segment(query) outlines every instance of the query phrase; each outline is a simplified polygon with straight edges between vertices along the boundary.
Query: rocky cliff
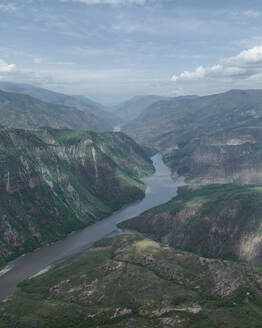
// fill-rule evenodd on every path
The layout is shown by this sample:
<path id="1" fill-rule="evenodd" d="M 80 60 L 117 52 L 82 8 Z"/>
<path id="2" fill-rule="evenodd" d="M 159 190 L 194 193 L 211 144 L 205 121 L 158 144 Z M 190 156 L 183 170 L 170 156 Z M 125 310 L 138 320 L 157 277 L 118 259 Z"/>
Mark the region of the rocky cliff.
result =
<path id="1" fill-rule="evenodd" d="M 261 146 L 262 136 L 261 132 L 262 122 L 262 90 L 232 90 L 226 93 L 202 97 L 180 97 L 158 102 L 149 107 L 140 117 L 126 125 L 123 130 L 140 143 L 156 148 L 164 154 L 164 161 L 172 168 L 174 175 L 184 175 L 188 182 L 205 184 L 214 183 L 224 183 L 236 181 L 247 183 L 262 182 L 262 150 Z"/>
<path id="2" fill-rule="evenodd" d="M 201 187 L 184 187 L 180 189 L 178 197 L 167 203 L 147 211 L 140 216 L 120 224 L 120 226 L 146 233 L 157 240 L 166 242 L 175 248 L 194 252 L 202 256 L 217 258 L 240 260 L 253 264 L 262 264 L 262 189 L 261 185 L 248 185 L 220 184 Z"/>
<path id="3" fill-rule="evenodd" d="M 58 130 L 47 128 L 31 131 L 12 129 L 1 127 L 0 132 L 0 260 L 8 260 L 20 254 L 64 237 L 74 230 L 82 228 L 110 214 L 124 204 L 144 197 L 145 186 L 139 179 L 144 176 L 153 173 L 152 163 L 141 147 L 123 133 L 107 133 L 99 134 L 92 132 L 88 132 L 69 130 Z"/>

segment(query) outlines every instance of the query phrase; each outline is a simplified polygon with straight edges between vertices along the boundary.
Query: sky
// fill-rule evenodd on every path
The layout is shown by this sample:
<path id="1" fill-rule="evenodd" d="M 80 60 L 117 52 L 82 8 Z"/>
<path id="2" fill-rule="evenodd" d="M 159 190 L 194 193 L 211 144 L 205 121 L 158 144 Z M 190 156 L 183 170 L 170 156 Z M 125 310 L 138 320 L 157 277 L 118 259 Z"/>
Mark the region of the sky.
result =
<path id="1" fill-rule="evenodd" d="M 172 96 L 192 94 L 204 95 L 222 92 L 232 89 L 241 89 L 262 88 L 262 0 L 222 0 L 217 1 L 203 0 L 47 0 L 0 0 L 0 79 L 22 83 L 27 83 L 69 94 L 81 94 L 106 104 L 119 102 L 136 95 L 153 94 Z"/>

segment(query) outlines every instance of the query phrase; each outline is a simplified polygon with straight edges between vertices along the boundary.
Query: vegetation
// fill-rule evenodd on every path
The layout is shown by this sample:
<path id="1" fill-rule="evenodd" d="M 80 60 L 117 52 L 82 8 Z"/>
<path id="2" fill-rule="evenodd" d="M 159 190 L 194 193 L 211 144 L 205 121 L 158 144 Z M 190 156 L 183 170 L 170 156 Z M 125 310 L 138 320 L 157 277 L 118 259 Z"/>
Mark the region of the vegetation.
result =
<path id="1" fill-rule="evenodd" d="M 83 253 L 60 265 L 42 276 L 23 282 L 12 300 L 0 305 L 0 327 L 17 328 L 45 327 L 60 328 L 71 327 L 178 327 L 188 328 L 219 327 L 231 328 L 252 327 L 260 327 L 262 318 L 262 292 L 261 269 L 223 260 L 204 259 L 193 254 L 175 250 L 139 236 L 132 235 L 106 239 L 98 243 L 95 248 Z"/>
<path id="2" fill-rule="evenodd" d="M 46 126 L 54 128 L 64 128 L 99 131 L 108 131 L 112 130 L 112 124 L 105 119 L 98 116 L 93 111 L 87 110 L 84 111 L 71 106 L 71 107 L 58 104 L 55 104 L 42 101 L 27 95 L 5 92 L 0 90 L 0 124 L 12 128 L 31 129 Z"/>
<path id="3" fill-rule="evenodd" d="M 164 154 L 165 163 L 172 168 L 174 175 L 184 175 L 188 182 L 197 184 L 224 183 L 239 181 L 243 183 L 253 183 L 262 182 L 262 150 L 261 146 L 262 94 L 261 90 L 233 90 L 226 93 L 202 97 L 180 97 L 158 102 L 149 107 L 135 120 L 128 124 L 122 129 L 138 142 L 157 149 Z"/>
<path id="4" fill-rule="evenodd" d="M 116 106 L 115 111 L 118 116 L 119 117 L 125 122 L 127 122 L 136 119 L 146 108 L 154 103 L 159 101 L 161 100 L 170 99 L 167 97 L 152 95 L 145 95 L 143 96 L 136 96 L 127 101 Z"/>
<path id="5" fill-rule="evenodd" d="M 262 186 L 256 185 L 221 184 L 198 187 L 185 187 L 181 188 L 177 197 L 167 203 L 154 208 L 147 211 L 138 217 L 122 223 L 119 226 L 137 230 L 141 232 L 146 233 L 158 240 L 166 240 L 172 246 L 176 248 L 191 251 L 203 256 L 217 258 L 240 260 L 252 263 L 257 263 L 261 264 L 262 244 Z"/>
<path id="6" fill-rule="evenodd" d="M 47 128 L 31 131 L 0 128 L 0 228 L 0 255 L 1 263 L 38 247 L 65 237 L 74 230 L 80 229 L 105 217 L 125 204 L 144 197 L 145 187 L 140 178 L 153 173 L 154 169 L 151 161 L 142 148 L 124 134 L 111 132 L 100 134 L 93 132 L 66 130 L 58 130 Z"/>
<path id="7" fill-rule="evenodd" d="M 119 118 L 113 113 L 109 113 L 107 109 L 103 105 L 93 101 L 86 97 L 80 96 L 71 96 L 59 93 L 49 90 L 37 87 L 27 84 L 16 83 L 12 82 L 0 81 L 0 89 L 4 91 L 30 96 L 39 100 L 43 102 L 51 104 L 60 105 L 72 108 L 77 109 L 86 113 L 86 116 L 90 121 L 85 129 L 98 130 L 113 130 L 113 127 L 119 122 Z"/>

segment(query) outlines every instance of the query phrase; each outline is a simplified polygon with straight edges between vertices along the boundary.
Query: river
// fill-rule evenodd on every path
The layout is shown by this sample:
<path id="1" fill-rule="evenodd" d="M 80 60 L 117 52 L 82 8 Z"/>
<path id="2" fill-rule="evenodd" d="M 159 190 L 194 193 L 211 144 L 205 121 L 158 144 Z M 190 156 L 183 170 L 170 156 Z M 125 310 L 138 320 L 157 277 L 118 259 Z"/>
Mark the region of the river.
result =
<path id="1" fill-rule="evenodd" d="M 0 301 L 5 299 L 12 294 L 18 283 L 33 276 L 38 275 L 47 271 L 52 267 L 64 260 L 79 252 L 91 247 L 95 242 L 105 237 L 122 233 L 116 226 L 119 223 L 140 214 L 148 209 L 166 202 L 176 196 L 178 187 L 184 184 L 184 179 L 181 177 L 176 180 L 172 180 L 170 169 L 166 167 L 162 160 L 162 156 L 158 154 L 152 158 L 156 171 L 152 176 L 142 179 L 147 186 L 145 199 L 136 202 L 124 207 L 107 218 L 99 222 L 80 231 L 74 232 L 65 239 L 50 246 L 39 249 L 20 257 L 9 263 L 7 267 L 0 272 Z"/>

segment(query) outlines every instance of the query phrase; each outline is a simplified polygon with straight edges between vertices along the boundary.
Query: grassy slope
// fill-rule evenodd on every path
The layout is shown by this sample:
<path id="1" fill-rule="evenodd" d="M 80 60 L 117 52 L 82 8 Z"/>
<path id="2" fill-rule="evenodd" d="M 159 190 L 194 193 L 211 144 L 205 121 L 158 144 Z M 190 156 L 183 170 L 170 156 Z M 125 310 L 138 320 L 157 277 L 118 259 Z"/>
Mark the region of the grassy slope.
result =
<path id="1" fill-rule="evenodd" d="M 262 290 L 261 269 L 226 261 L 201 258 L 193 254 L 174 250 L 139 236 L 122 236 L 112 239 L 107 239 L 98 243 L 97 247 L 81 254 L 43 275 L 21 284 L 21 289 L 15 296 L 13 300 L 0 305 L 0 326 L 11 328 L 15 327 L 24 328 L 43 327 L 47 328 L 88 327 L 163 327 L 199 328 L 220 327 L 229 328 L 260 327 L 262 318 Z"/>

